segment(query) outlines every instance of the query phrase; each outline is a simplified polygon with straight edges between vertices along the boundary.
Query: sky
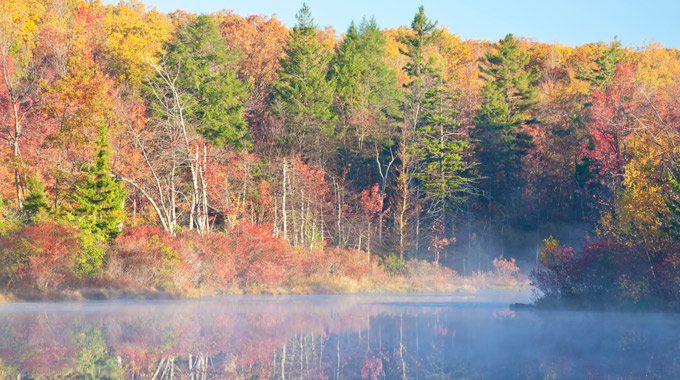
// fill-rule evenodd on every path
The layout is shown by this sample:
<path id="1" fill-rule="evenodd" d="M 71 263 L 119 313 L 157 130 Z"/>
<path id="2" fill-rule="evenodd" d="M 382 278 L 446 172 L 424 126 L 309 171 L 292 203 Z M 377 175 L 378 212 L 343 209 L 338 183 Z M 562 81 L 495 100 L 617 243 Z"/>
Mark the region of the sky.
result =
<path id="1" fill-rule="evenodd" d="M 626 46 L 641 46 L 646 42 L 659 42 L 668 47 L 680 47 L 680 0 L 462 0 L 427 0 L 417 1 L 395 0 L 306 0 L 316 21 L 321 26 L 331 25 L 339 34 L 345 31 L 352 20 L 359 21 L 365 16 L 374 16 L 380 28 L 393 28 L 403 25 L 409 25 L 419 5 L 424 5 L 427 16 L 448 27 L 449 31 L 465 39 L 479 39 L 495 41 L 510 33 L 543 42 L 576 46 L 591 42 L 610 41 L 616 36 Z M 163 12 L 171 12 L 179 8 L 193 13 L 209 13 L 225 9 L 230 9 L 243 16 L 254 14 L 269 15 L 274 14 L 288 26 L 295 24 L 295 15 L 302 5 L 302 1 L 276 0 L 183 0 L 141 0 L 146 4 Z M 116 3 L 118 0 L 104 0 L 108 3 Z"/>

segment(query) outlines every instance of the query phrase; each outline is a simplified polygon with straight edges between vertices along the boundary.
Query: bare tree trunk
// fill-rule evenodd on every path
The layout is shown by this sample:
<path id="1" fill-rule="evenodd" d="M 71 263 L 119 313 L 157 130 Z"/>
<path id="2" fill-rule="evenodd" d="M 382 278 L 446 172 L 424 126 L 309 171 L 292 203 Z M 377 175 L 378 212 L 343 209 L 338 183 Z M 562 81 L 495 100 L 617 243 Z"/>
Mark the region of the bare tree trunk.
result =
<path id="1" fill-rule="evenodd" d="M 13 150 L 14 159 L 16 160 L 15 165 L 15 183 L 17 199 L 17 204 L 19 208 L 23 208 L 23 187 L 22 183 L 23 161 L 21 157 L 19 142 L 19 137 L 22 132 L 22 126 L 19 120 L 18 110 L 18 106 L 15 104 L 13 104 L 14 129 Z"/>
<path id="2" fill-rule="evenodd" d="M 300 245 L 304 247 L 306 244 L 306 238 L 305 234 L 306 224 L 305 210 L 304 197 L 304 192 L 305 191 L 301 190 L 300 205 L 300 231 L 299 233 L 300 237 L 299 239 Z"/>
<path id="3" fill-rule="evenodd" d="M 282 172 L 283 170 L 282 191 L 282 214 L 283 236 L 284 240 L 288 241 L 287 215 L 286 205 L 287 195 L 287 163 L 284 157 Z"/>
<path id="4" fill-rule="evenodd" d="M 383 168 L 380 159 L 380 153 L 376 144 L 376 160 L 381 178 L 380 197 L 380 205 L 381 207 L 379 217 L 379 222 L 378 233 L 379 241 L 382 242 L 383 225 L 384 215 L 383 209 L 384 207 L 384 199 L 386 188 L 387 181 L 389 174 L 390 169 L 396 158 L 393 153 L 392 149 L 390 148 L 391 159 L 385 168 L 385 170 L 383 173 Z"/>
<path id="5" fill-rule="evenodd" d="M 415 258 L 418 259 L 419 253 L 420 230 L 420 219 L 421 221 L 420 214 L 421 212 L 420 207 L 420 186 L 418 186 L 416 190 L 415 208 L 416 218 L 415 244 Z"/>
<path id="6" fill-rule="evenodd" d="M 205 166 L 207 162 L 207 147 L 208 146 L 204 145 L 203 158 L 200 174 L 202 194 L 202 203 L 203 207 L 202 218 L 203 228 L 204 232 L 208 232 L 209 223 L 208 210 L 208 200 L 207 196 L 208 192 L 207 183 L 205 177 Z"/>

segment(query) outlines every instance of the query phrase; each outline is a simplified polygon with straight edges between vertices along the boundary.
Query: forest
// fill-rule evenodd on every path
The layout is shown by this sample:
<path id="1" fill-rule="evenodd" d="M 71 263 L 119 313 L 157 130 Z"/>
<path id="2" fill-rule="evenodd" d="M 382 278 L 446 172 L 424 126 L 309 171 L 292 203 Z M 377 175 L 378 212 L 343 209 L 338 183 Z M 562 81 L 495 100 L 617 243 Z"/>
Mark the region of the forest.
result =
<path id="1" fill-rule="evenodd" d="M 181 11 L 165 15 L 135 0 L 110 5 L 84 0 L 4 0 L 0 5 L 0 157 L 0 283 L 4 293 L 35 294 L 86 288 L 132 289 L 193 294 L 232 292 L 446 291 L 490 285 L 521 286 L 530 278 L 546 305 L 564 301 L 586 307 L 613 303 L 680 308 L 680 50 L 657 43 L 625 47 L 616 39 L 577 46 L 544 43 L 508 34 L 499 41 L 464 40 L 426 15 L 422 6 L 398 29 L 381 29 L 374 19 L 363 18 L 341 33 L 315 23 L 311 9 L 303 4 L 290 28 L 273 16 L 239 15 L 227 10 L 201 16 Z"/>

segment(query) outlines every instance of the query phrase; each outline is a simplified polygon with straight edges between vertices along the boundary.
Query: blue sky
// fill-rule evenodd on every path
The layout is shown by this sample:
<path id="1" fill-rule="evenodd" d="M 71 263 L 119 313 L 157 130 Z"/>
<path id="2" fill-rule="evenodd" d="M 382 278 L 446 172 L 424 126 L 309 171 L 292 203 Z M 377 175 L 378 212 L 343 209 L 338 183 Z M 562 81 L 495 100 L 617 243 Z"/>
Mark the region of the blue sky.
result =
<path id="1" fill-rule="evenodd" d="M 331 25 L 340 33 L 346 30 L 351 20 L 360 21 L 363 16 L 375 16 L 380 27 L 396 27 L 409 24 L 419 5 L 424 5 L 428 17 L 438 20 L 440 25 L 446 25 L 451 32 L 465 39 L 498 40 L 508 33 L 535 39 L 542 42 L 578 45 L 589 42 L 609 41 L 616 35 L 625 46 L 640 46 L 645 41 L 661 42 L 668 47 L 680 47 L 680 0 L 516 0 L 423 0 L 419 2 L 400 0 L 337 0 L 333 1 L 307 0 L 316 22 L 322 26 Z M 141 0 L 146 4 L 164 12 L 180 9 L 195 13 L 208 13 L 229 8 L 241 15 L 259 14 L 268 15 L 275 14 L 288 26 L 295 23 L 294 17 L 303 1 L 273 0 L 193 0 L 189 2 L 178 0 Z M 114 0 L 104 0 L 109 3 L 118 2 Z"/>

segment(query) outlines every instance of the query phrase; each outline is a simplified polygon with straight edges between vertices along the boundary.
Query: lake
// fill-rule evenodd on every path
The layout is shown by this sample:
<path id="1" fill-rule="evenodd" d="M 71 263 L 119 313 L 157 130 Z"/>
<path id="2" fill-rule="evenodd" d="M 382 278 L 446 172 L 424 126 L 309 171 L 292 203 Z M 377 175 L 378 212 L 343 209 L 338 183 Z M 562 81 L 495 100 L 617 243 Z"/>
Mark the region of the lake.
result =
<path id="1" fill-rule="evenodd" d="M 508 309 L 509 303 L 530 301 L 529 291 L 495 291 L 474 294 L 425 295 L 230 296 L 189 300 L 68 302 L 52 303 L 20 303 L 0 305 L 0 378 L 15 379 L 73 378 L 172 379 L 456 379 L 680 379 L 680 318 L 674 314 L 515 310 Z"/>

